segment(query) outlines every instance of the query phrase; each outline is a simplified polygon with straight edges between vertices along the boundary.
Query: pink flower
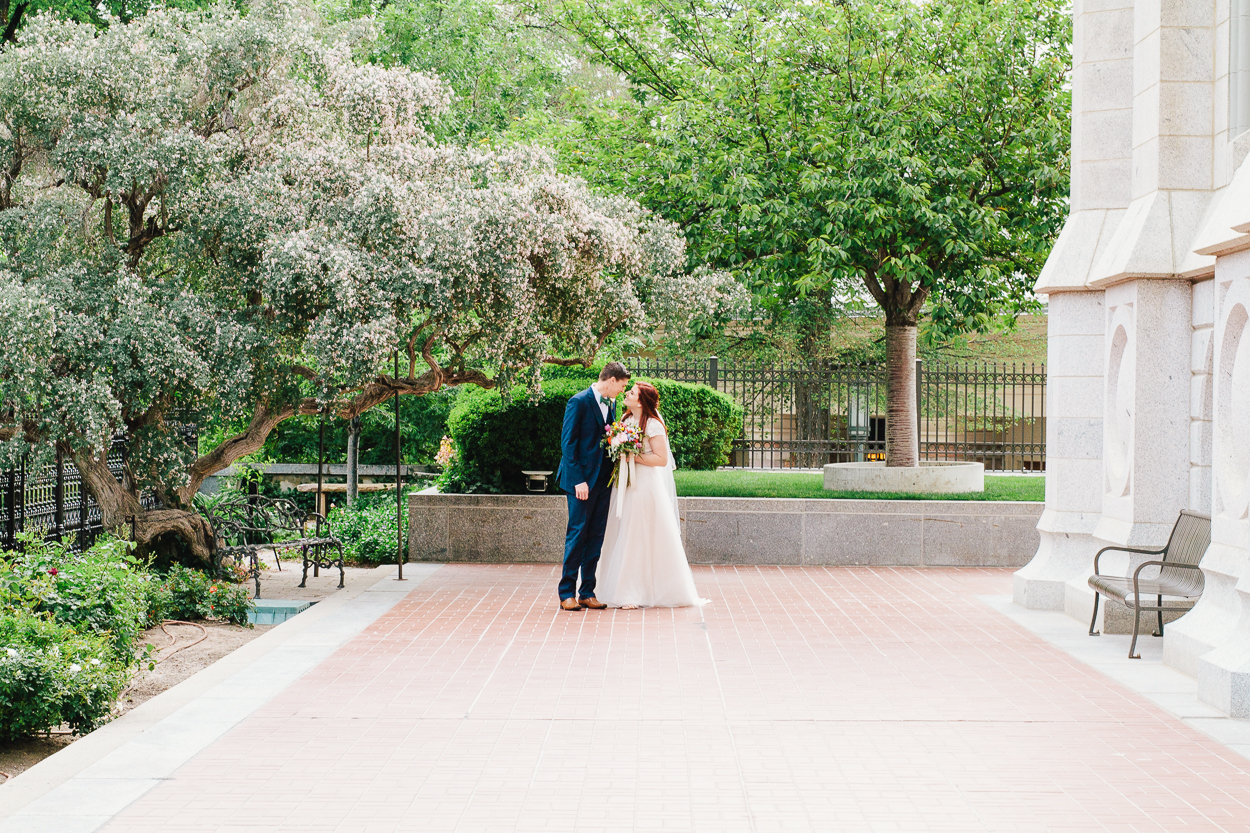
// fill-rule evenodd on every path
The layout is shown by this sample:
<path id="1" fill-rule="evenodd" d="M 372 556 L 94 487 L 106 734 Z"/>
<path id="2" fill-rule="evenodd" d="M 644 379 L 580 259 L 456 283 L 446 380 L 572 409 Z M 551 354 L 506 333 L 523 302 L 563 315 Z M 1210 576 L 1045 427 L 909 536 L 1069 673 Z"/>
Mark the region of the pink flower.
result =
<path id="1" fill-rule="evenodd" d="M 48 570 L 49 575 L 53 576 L 57 576 L 58 574 L 58 569 L 56 568 L 52 568 Z"/>

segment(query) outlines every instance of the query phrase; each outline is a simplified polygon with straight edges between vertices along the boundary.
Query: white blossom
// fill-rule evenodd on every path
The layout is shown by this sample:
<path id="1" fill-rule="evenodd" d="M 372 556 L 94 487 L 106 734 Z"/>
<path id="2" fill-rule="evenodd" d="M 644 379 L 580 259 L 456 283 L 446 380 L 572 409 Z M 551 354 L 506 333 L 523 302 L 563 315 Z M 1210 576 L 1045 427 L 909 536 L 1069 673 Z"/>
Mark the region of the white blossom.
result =
<path id="1" fill-rule="evenodd" d="M 607 332 L 686 326 L 695 317 L 721 314 L 741 301 L 741 290 L 723 274 L 688 269 L 681 232 L 627 198 L 597 196 L 581 180 L 558 174 L 549 152 L 532 146 L 489 151 L 431 144 L 427 127 L 450 103 L 450 89 L 437 77 L 355 61 L 352 45 L 372 35 L 369 25 L 326 26 L 311 9 L 288 0 L 268 0 L 244 15 L 224 3 L 201 12 L 164 8 L 103 30 L 36 14 L 0 56 L 0 165 L 20 172 L 0 199 L 0 423 L 23 430 L 0 434 L 0 457 L 12 461 L 29 449 L 26 438 L 60 442 L 76 452 L 102 454 L 115 431 L 125 426 L 131 434 L 128 489 L 150 487 L 175 505 L 195 454 L 175 431 L 175 422 L 247 421 L 262 408 L 289 411 L 314 385 L 318 396 L 348 400 L 386 371 L 388 353 L 413 349 L 412 378 L 436 372 L 437 384 L 525 377 L 532 386 L 545 357 L 591 357 Z"/>

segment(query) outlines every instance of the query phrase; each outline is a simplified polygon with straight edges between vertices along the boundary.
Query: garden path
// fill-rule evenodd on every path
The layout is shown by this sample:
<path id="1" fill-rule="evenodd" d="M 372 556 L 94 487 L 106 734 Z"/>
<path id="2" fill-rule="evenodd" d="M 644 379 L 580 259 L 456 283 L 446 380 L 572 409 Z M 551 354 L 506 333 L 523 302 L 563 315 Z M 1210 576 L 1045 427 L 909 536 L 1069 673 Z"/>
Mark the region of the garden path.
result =
<path id="1" fill-rule="evenodd" d="M 447 565 L 424 569 L 423 578 L 355 634 L 99 827 L 111 833 L 265 831 L 705 830 L 710 831 L 1250 831 L 1250 761 L 1023 627 L 984 600 L 1010 592 L 1011 571 L 985 569 L 696 567 L 696 582 L 713 603 L 701 610 L 556 612 L 553 565 Z"/>

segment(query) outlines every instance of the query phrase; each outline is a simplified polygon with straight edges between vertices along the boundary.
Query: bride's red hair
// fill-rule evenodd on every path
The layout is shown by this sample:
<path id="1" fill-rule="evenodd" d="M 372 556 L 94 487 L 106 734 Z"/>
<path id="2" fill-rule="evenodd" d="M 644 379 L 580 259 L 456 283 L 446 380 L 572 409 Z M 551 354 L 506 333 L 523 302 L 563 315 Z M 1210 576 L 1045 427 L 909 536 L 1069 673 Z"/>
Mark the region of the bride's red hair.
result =
<path id="1" fill-rule="evenodd" d="M 639 420 L 639 429 L 645 432 L 646 426 L 649 419 L 654 418 L 664 423 L 658 412 L 659 395 L 657 389 L 649 383 L 639 381 L 633 386 L 637 389 L 641 411 L 641 416 Z"/>

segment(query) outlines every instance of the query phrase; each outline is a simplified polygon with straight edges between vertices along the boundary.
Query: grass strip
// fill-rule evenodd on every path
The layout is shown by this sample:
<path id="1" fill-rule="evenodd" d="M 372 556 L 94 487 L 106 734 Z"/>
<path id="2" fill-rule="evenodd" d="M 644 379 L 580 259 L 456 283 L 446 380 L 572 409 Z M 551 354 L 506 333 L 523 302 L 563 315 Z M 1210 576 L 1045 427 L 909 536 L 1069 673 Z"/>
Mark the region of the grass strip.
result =
<path id="1" fill-rule="evenodd" d="M 771 473 L 743 471 L 692 471 L 680 470 L 675 472 L 678 495 L 685 496 L 739 498 L 792 498 L 900 500 L 1044 501 L 1045 478 L 1037 476 L 986 475 L 984 493 L 918 494 L 891 492 L 828 491 L 823 488 L 823 475 L 816 473 Z"/>

